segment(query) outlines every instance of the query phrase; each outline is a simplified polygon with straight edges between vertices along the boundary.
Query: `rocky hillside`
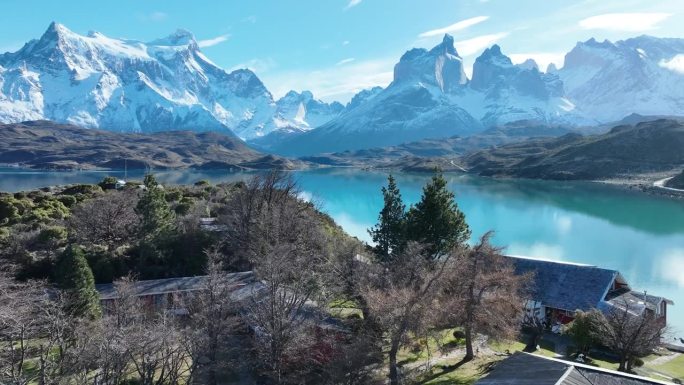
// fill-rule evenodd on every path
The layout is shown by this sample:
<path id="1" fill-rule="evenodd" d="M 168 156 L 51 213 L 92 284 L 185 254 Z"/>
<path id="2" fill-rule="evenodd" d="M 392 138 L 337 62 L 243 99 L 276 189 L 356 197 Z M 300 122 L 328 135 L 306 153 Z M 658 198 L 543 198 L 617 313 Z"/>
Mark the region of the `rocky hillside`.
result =
<path id="1" fill-rule="evenodd" d="M 262 154 L 248 147 L 240 140 L 234 136 L 213 132 L 203 132 L 197 133 L 189 131 L 162 132 L 150 134 L 118 133 L 92 129 L 86 129 L 72 125 L 57 124 L 49 121 L 35 121 L 15 124 L 0 125 L 0 163 L 43 169 L 80 169 L 101 168 L 122 169 L 126 166 L 130 169 L 150 168 L 188 168 L 255 169 L 268 168 L 291 169 L 302 165 L 280 157 Z"/>
<path id="2" fill-rule="evenodd" d="M 666 186 L 671 188 L 684 189 L 684 171 L 683 171 L 671 179 L 667 182 Z"/>
<path id="3" fill-rule="evenodd" d="M 555 138 L 537 139 L 475 152 L 463 158 L 463 163 L 468 167 L 469 171 L 488 176 L 505 176 L 565 180 L 565 179 L 594 180 L 632 175 L 642 173 L 661 172 L 681 169 L 684 163 L 684 125 L 681 121 L 669 119 L 661 119 L 653 121 L 642 122 L 633 126 L 627 125 L 617 126 L 605 134 L 586 136 L 574 133 Z"/>

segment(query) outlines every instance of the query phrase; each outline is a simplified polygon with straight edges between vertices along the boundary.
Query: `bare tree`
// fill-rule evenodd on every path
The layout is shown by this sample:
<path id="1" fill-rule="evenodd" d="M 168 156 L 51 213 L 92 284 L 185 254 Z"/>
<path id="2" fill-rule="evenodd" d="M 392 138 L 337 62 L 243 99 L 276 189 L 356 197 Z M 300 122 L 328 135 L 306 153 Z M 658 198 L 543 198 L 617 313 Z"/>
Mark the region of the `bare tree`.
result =
<path id="1" fill-rule="evenodd" d="M 512 338 L 517 334 L 523 313 L 523 304 L 522 293 L 530 277 L 516 275 L 513 265 L 501 253 L 502 249 L 494 246 L 489 242 L 493 232 L 487 232 L 482 236 L 477 244 L 464 253 L 457 249 L 459 256 L 451 260 L 456 262 L 451 265 L 448 284 L 446 290 L 450 297 L 452 304 L 442 308 L 452 312 L 446 317 L 464 328 L 466 347 L 465 361 L 474 358 L 473 339 L 477 332 L 495 339 L 499 338 L 508 339 Z"/>
<path id="2" fill-rule="evenodd" d="M 98 197 L 85 201 L 74 208 L 71 216 L 67 221 L 72 235 L 83 245 L 98 245 L 105 246 L 108 250 L 113 251 L 119 247 L 131 242 L 139 221 L 135 208 L 138 198 L 135 191 L 112 191 Z"/>
<path id="3" fill-rule="evenodd" d="M 291 176 L 278 171 L 273 171 L 263 175 L 256 175 L 247 182 L 245 186 L 232 195 L 227 204 L 226 211 L 219 219 L 229 229 L 224 240 L 228 247 L 233 253 L 233 263 L 238 270 L 245 270 L 250 268 L 252 262 L 260 255 L 266 254 L 268 250 L 281 242 L 292 243 L 303 238 L 296 233 L 302 227 L 297 225 L 305 223 L 301 219 L 311 214 L 310 205 L 298 199 L 299 190 L 296 183 Z"/>
<path id="4" fill-rule="evenodd" d="M 188 311 L 189 322 L 184 330 L 184 345 L 192 361 L 192 365 L 188 369 L 187 383 L 194 383 L 196 379 L 196 372 L 198 368 L 206 370 L 206 384 L 211 385 L 217 384 L 217 375 L 220 369 L 235 363 L 228 362 L 220 357 L 220 353 L 225 353 L 232 348 L 227 341 L 234 335 L 240 324 L 235 301 L 232 297 L 232 292 L 236 289 L 235 284 L 229 280 L 222 268 L 221 262 L 224 258 L 217 249 L 205 250 L 208 258 L 206 278 L 198 294 L 189 296 L 185 300 L 185 305 Z"/>
<path id="5" fill-rule="evenodd" d="M 41 332 L 41 320 L 38 314 L 39 305 L 42 301 L 41 297 L 45 295 L 42 285 L 34 282 L 28 283 L 21 283 L 15 281 L 3 272 L 0 277 L 0 382 L 15 385 L 24 385 L 38 380 L 37 374 L 25 370 L 27 361 L 31 356 L 32 352 L 29 346 L 29 341 Z"/>
<path id="6" fill-rule="evenodd" d="M 262 257 L 255 265 L 255 274 L 262 280 L 262 284 L 255 288 L 245 306 L 245 320 L 255 332 L 255 351 L 274 380 L 279 384 L 287 381 L 288 368 L 284 367 L 287 359 L 292 364 L 298 360 L 305 360 L 307 348 L 313 345 L 312 335 L 308 333 L 319 314 L 308 305 L 315 299 L 319 289 L 318 278 L 307 257 L 298 253 L 297 249 L 289 245 L 282 245 Z"/>
<path id="7" fill-rule="evenodd" d="M 424 249 L 416 243 L 410 243 L 404 252 L 375 273 L 368 281 L 362 291 L 370 310 L 373 320 L 382 331 L 389 343 L 388 357 L 389 361 L 389 379 L 391 385 L 399 385 L 400 379 L 397 356 L 400 349 L 410 342 L 409 335 L 424 335 L 427 330 L 438 324 L 439 320 L 436 310 L 440 308 L 439 301 L 441 296 L 446 267 L 450 264 L 450 255 L 438 260 L 432 260 L 426 257 Z"/>
<path id="8" fill-rule="evenodd" d="M 624 301 L 607 312 L 596 310 L 591 312 L 594 336 L 604 345 L 619 355 L 619 366 L 618 370 L 627 372 L 631 371 L 635 359 L 640 356 L 644 356 L 660 345 L 662 336 L 665 332 L 665 328 L 659 321 L 637 306 Z"/>

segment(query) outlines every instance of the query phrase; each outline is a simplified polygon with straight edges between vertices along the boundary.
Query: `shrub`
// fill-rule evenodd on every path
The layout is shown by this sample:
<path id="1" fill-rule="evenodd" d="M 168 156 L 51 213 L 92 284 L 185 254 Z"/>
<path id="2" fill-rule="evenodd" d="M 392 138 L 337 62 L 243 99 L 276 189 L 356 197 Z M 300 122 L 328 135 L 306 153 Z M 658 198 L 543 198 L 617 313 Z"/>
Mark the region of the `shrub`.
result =
<path id="1" fill-rule="evenodd" d="M 103 190 L 111 190 L 116 188 L 117 178 L 111 176 L 107 176 L 97 185 Z"/>
<path id="2" fill-rule="evenodd" d="M 17 200 L 13 198 L 5 198 L 0 200 L 0 224 L 14 223 L 20 219 L 20 212 L 18 208 L 13 203 Z"/>
<path id="3" fill-rule="evenodd" d="M 465 339 L 465 335 L 464 331 L 460 330 L 455 330 L 453 333 L 453 337 L 458 340 Z"/>
<path id="4" fill-rule="evenodd" d="M 102 188 L 98 185 L 82 184 L 77 184 L 79 185 L 74 185 L 67 188 L 61 192 L 61 195 L 93 195 L 97 193 L 102 192 Z"/>
<path id="5" fill-rule="evenodd" d="M 77 203 L 77 199 L 75 197 L 68 195 L 64 195 L 66 196 L 59 196 L 57 199 L 65 206 L 69 208 L 70 208 Z"/>
<path id="6" fill-rule="evenodd" d="M 49 226 L 42 229 L 38 235 L 37 240 L 42 244 L 47 245 L 51 244 L 56 245 L 63 243 L 67 238 L 68 233 L 65 227 L 59 226 Z"/>

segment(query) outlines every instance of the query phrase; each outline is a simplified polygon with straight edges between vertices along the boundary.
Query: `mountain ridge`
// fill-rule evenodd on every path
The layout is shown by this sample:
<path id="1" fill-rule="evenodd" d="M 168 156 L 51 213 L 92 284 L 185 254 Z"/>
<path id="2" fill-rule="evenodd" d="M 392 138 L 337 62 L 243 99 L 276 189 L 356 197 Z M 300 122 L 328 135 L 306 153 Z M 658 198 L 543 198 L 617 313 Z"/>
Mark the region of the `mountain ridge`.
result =
<path id="1" fill-rule="evenodd" d="M 0 54 L 0 121 L 5 123 L 41 119 L 124 132 L 150 132 L 166 130 L 182 130 L 231 132 L 244 139 L 263 135 L 283 126 L 309 129 L 323 120 L 321 110 L 331 105 L 316 100 L 319 113 L 313 117 L 315 122 L 308 123 L 306 113 L 297 119 L 282 117 L 283 100 L 276 101 L 257 75 L 248 69 L 239 69 L 229 72 L 217 66 L 203 54 L 194 36 L 189 31 L 179 30 L 166 37 L 146 42 L 134 40 L 110 38 L 98 32 L 91 32 L 86 36 L 77 34 L 60 24 L 53 22 L 39 39 L 31 40 L 16 52 Z"/>

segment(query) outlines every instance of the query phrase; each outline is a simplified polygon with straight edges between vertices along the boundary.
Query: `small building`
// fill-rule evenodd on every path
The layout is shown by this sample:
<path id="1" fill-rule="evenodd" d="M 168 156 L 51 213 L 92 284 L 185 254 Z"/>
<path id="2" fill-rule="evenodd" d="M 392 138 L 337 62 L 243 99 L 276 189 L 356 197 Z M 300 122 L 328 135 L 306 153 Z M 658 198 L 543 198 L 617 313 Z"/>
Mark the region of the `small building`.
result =
<path id="1" fill-rule="evenodd" d="M 527 311 L 534 314 L 550 326 L 571 322 L 577 310 L 586 311 L 597 309 L 604 311 L 627 308 L 636 315 L 651 315 L 665 326 L 667 321 L 667 306 L 675 304 L 670 300 L 642 292 L 634 291 L 620 272 L 591 265 L 555 261 L 516 256 L 507 256 L 514 266 L 517 274 L 532 273 L 534 277 L 526 306 Z"/>
<path id="2" fill-rule="evenodd" d="M 219 233 L 228 231 L 228 227 L 225 225 L 220 223 L 217 218 L 213 217 L 200 217 L 199 220 L 199 225 L 202 230 L 206 231 Z"/>
<path id="3" fill-rule="evenodd" d="M 540 356 L 522 352 L 516 352 L 511 356 L 497 363 L 491 372 L 477 382 L 476 385 L 671 385 L 671 383 L 616 371 L 587 365 L 575 362 Z"/>
<path id="4" fill-rule="evenodd" d="M 192 277 L 183 277 L 136 281 L 132 283 L 133 295 L 141 299 L 149 309 L 157 311 L 167 311 L 177 314 L 188 313 L 184 307 L 184 300 L 187 296 L 206 289 L 207 276 L 196 276 Z M 242 301 L 259 283 L 255 280 L 253 272 L 226 273 L 226 283 L 232 287 L 231 295 L 235 301 Z M 105 312 L 114 306 L 115 300 L 120 297 L 115 284 L 97 284 L 95 289 L 99 292 L 101 305 Z"/>

